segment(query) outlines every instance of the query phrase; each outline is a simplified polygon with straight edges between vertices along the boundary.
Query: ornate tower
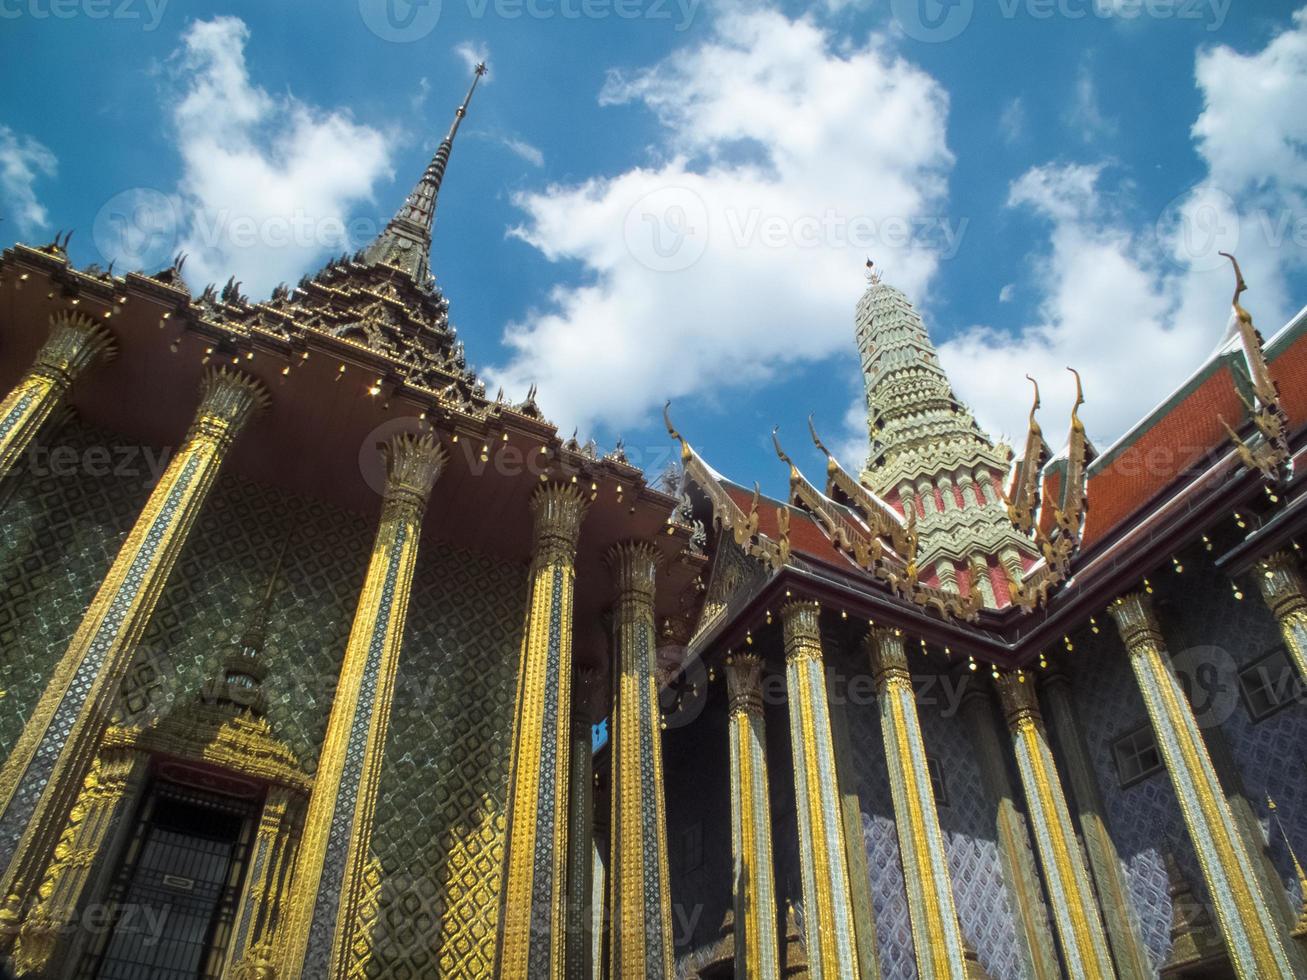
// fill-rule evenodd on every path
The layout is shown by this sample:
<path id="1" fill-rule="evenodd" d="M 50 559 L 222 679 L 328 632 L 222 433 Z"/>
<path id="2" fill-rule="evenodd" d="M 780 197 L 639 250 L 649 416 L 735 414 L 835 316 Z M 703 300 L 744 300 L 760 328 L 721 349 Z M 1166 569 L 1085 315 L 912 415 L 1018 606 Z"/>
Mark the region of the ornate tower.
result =
<path id="1" fill-rule="evenodd" d="M 426 285 L 430 277 L 429 261 L 435 212 L 439 191 L 457 133 L 479 80 L 487 71 L 483 61 L 476 66 L 473 79 L 466 96 L 457 109 L 449 131 L 438 147 L 424 174 L 408 196 L 403 206 L 388 223 L 384 231 L 365 249 L 363 259 L 366 264 L 384 263 L 406 271 L 420 285 Z"/>
<path id="2" fill-rule="evenodd" d="M 866 390 L 870 451 L 861 480 L 884 498 L 896 502 L 905 514 L 915 510 L 920 543 L 919 565 L 924 576 L 934 571 L 942 588 L 958 590 L 960 574 L 970 580 L 980 564 L 989 574 L 974 576 L 987 605 L 997 605 L 993 583 L 1003 579 L 996 560 L 1019 579 L 1028 560 L 1035 557 L 1031 542 L 1013 529 L 1002 494 L 1002 482 L 1007 475 L 1011 453 L 1005 446 L 996 447 L 954 393 L 920 315 L 901 291 L 883 282 L 874 268 L 856 310 L 856 335 Z"/>

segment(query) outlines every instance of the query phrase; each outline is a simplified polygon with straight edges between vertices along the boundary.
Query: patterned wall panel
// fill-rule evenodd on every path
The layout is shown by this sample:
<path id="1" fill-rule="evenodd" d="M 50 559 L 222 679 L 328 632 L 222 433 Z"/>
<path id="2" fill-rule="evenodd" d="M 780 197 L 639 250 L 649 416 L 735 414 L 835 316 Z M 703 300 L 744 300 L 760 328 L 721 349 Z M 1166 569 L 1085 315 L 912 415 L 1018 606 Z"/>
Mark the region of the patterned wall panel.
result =
<path id="1" fill-rule="evenodd" d="M 372 849 L 383 870 L 377 923 L 367 946 L 366 976 L 394 980 L 439 976 L 443 978 L 484 977 L 492 973 L 505 825 L 505 808 L 518 663 L 525 606 L 525 568 L 426 543 L 419 557 L 379 789 Z"/>
<path id="2" fill-rule="evenodd" d="M 944 676 L 919 686 L 919 713 L 927 755 L 938 759 L 948 802 L 939 807 L 939 818 L 945 840 L 956 906 L 963 934 L 974 947 L 982 965 L 995 980 L 1019 980 L 1024 970 L 1019 950 L 1014 897 L 1009 893 L 996 836 L 995 812 L 986 795 L 979 766 L 973 754 L 967 727 L 959 708 L 963 686 L 976 678 L 969 676 Z"/>
<path id="3" fill-rule="evenodd" d="M 1299 887 L 1290 856 L 1277 831 L 1270 833 L 1267 796 L 1276 800 L 1281 821 L 1300 855 L 1307 853 L 1307 782 L 1300 777 L 1307 765 L 1307 705 L 1300 701 L 1255 723 L 1238 688 L 1237 671 L 1282 644 L 1279 628 L 1248 575 L 1239 582 L 1244 599 L 1236 599 L 1229 578 L 1200 562 L 1189 562 L 1183 575 L 1157 584 L 1158 614 L 1174 655 L 1195 661 L 1195 699 L 1211 702 L 1210 718 L 1222 726 L 1245 791 L 1271 843 L 1271 855 L 1287 890 L 1299 901 Z M 1277 682 L 1294 683 L 1291 668 Z"/>
<path id="4" fill-rule="evenodd" d="M 1075 652 L 1059 655 L 1072 680 L 1076 706 L 1103 795 L 1108 826 L 1124 866 L 1129 897 L 1138 916 L 1143 941 L 1156 967 L 1164 963 L 1171 947 L 1171 905 L 1164 853 L 1169 847 L 1200 900 L 1204 898 L 1201 874 L 1169 781 L 1164 771 L 1123 789 L 1112 754 L 1112 740 L 1147 722 L 1146 711 L 1121 641 L 1107 616 L 1101 616 L 1098 635 L 1086 630 L 1073 637 Z"/>
<path id="5" fill-rule="evenodd" d="M 1268 833 L 1266 795 L 1276 798 L 1285 827 L 1300 852 L 1307 843 L 1307 785 L 1295 777 L 1307 760 L 1307 708 L 1299 703 L 1254 724 L 1238 690 L 1236 671 L 1280 642 L 1276 625 L 1250 581 L 1242 582 L 1243 601 L 1236 599 L 1230 582 L 1200 554 L 1184 558 L 1184 574 L 1160 573 L 1153 579 L 1154 600 L 1170 652 L 1192 684 L 1191 697 L 1201 724 L 1220 725 L 1249 798 Z M 1157 965 L 1164 961 L 1170 949 L 1171 912 L 1163 850 L 1170 847 L 1198 899 L 1207 901 L 1201 874 L 1164 772 L 1122 789 L 1112 754 L 1111 741 L 1147 719 L 1123 646 L 1106 617 L 1100 617 L 1100 634 L 1085 630 L 1075 637 L 1076 653 L 1064 656 L 1072 668 L 1077 705 L 1104 794 L 1110 827 L 1125 865 L 1132 899 L 1139 914 L 1145 943 Z M 1271 834 L 1271 855 L 1293 900 L 1300 898 L 1287 848 Z"/>
<path id="6" fill-rule="evenodd" d="M 118 713 L 129 723 L 144 724 L 197 696 L 252 621 L 287 535 L 291 534 L 280 578 L 270 605 L 264 651 L 270 674 L 264 683 L 269 718 L 277 735 L 290 745 L 308 773 L 315 770 L 333 691 L 374 535 L 370 520 L 317 502 L 297 499 L 277 488 L 254 483 L 229 473 L 222 476 L 199 519 L 163 595 L 122 688 Z"/>
<path id="7" fill-rule="evenodd" d="M 58 429 L 0 488 L 0 500 L 5 501 L 0 519 L 0 687 L 0 757 L 7 755 L 41 692 L 52 668 L 65 649 L 118 548 L 148 496 L 153 473 L 149 460 L 161 465 L 155 451 L 125 444 L 123 439 L 72 420 Z"/>

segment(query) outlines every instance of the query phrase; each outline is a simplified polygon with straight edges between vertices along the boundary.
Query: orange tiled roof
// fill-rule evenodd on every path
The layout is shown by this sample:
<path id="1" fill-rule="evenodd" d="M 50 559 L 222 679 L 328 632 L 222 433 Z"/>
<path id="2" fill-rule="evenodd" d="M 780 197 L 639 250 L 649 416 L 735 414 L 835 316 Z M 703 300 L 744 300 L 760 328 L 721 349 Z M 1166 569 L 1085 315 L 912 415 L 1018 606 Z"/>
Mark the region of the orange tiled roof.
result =
<path id="1" fill-rule="evenodd" d="M 1236 429 L 1247 416 L 1242 399 L 1251 397 L 1241 353 L 1230 353 L 1216 357 L 1119 445 L 1090 465 L 1087 486 L 1088 511 L 1082 543 L 1087 548 L 1098 542 L 1150 502 L 1208 453 L 1228 442 L 1228 437 L 1217 416 L 1222 416 Z"/>
<path id="2" fill-rule="evenodd" d="M 1039 531 L 1046 536 L 1051 535 L 1055 520 L 1054 509 L 1061 506 L 1063 495 L 1065 471 L 1065 460 L 1061 460 L 1062 466 L 1053 465 L 1044 471 L 1041 493 L 1041 509 L 1039 515 Z"/>
<path id="3" fill-rule="evenodd" d="M 1307 423 L 1307 316 L 1304 316 L 1281 335 L 1268 353 L 1270 360 L 1270 373 L 1278 388 L 1282 406 L 1294 429 L 1298 428 Z"/>

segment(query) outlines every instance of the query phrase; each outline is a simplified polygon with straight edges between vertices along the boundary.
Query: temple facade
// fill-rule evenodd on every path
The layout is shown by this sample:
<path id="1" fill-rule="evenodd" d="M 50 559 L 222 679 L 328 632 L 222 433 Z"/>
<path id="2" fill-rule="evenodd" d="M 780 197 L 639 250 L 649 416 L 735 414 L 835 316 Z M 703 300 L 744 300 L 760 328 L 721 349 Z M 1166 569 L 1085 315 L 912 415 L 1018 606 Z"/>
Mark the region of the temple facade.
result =
<path id="1" fill-rule="evenodd" d="M 377 240 L 257 302 L 234 281 L 193 291 L 181 255 L 166 269 L 119 272 L 72 264 L 65 239 L 7 248 L 0 259 L 0 632 L 0 962 L 17 977 L 51 980 L 355 980 L 359 978 L 809 978 L 880 980 L 1307 976 L 1307 698 L 1307 577 L 1298 543 L 1307 524 L 1307 310 L 1265 340 L 1245 306 L 1237 263 L 1231 332 L 1187 382 L 1110 448 L 1091 445 L 1075 405 L 1060 451 L 1044 440 L 1037 385 L 1024 444 L 996 445 L 954 394 L 919 312 L 873 267 L 853 318 L 869 413 L 866 466 L 851 473 L 808 428 L 827 472 L 810 482 L 773 431 L 784 497 L 724 478 L 694 447 L 694 420 L 665 418 L 682 465 L 655 485 L 623 453 L 560 437 L 531 390 L 520 403 L 488 393 L 467 362 L 429 259 L 439 193 L 481 68 L 429 166 Z"/>

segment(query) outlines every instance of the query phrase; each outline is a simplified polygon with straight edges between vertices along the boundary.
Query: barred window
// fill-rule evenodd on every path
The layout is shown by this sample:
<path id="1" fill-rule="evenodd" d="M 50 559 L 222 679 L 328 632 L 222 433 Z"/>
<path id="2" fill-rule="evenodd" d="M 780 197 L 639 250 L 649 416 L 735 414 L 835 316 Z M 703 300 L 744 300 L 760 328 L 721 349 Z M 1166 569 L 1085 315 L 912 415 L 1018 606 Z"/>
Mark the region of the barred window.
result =
<path id="1" fill-rule="evenodd" d="M 1128 787 L 1162 770 L 1163 762 L 1151 727 L 1145 724 L 1117 737 L 1112 744 L 1113 753 L 1118 771 L 1119 780 L 1122 787 Z"/>
<path id="2" fill-rule="evenodd" d="M 947 790 L 941 765 L 937 758 L 928 756 L 926 760 L 931 785 L 937 806 L 948 806 Z"/>
<path id="3" fill-rule="evenodd" d="M 1262 657 L 1240 670 L 1239 683 L 1245 705 L 1253 722 L 1260 722 L 1288 705 L 1303 699 L 1302 685 L 1283 645 L 1274 648 Z"/>

